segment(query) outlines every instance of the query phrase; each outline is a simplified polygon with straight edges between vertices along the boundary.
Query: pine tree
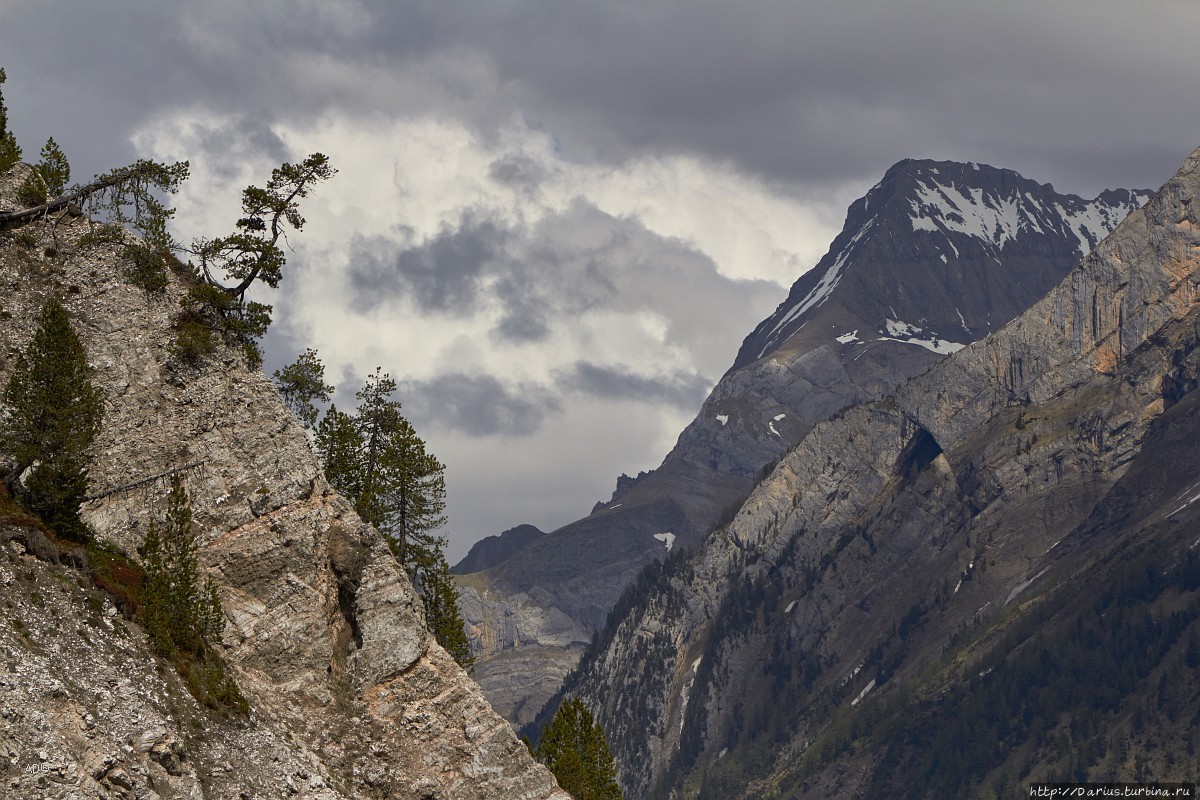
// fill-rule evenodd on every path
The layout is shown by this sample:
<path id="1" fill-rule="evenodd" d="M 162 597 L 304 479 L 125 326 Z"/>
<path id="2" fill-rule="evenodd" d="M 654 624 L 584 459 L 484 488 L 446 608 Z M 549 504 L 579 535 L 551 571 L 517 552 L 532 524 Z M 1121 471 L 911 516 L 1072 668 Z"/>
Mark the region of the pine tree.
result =
<path id="1" fill-rule="evenodd" d="M 441 646 L 465 669 L 470 671 L 474 666 L 464 622 L 458 607 L 459 594 L 444 553 L 445 539 L 429 556 L 421 558 L 417 568 L 419 587 L 424 603 L 427 627 Z"/>
<path id="2" fill-rule="evenodd" d="M 2 87 L 0 89 L 0 137 L 7 135 L 7 109 L 3 99 Z M 6 82 L 6 74 L 3 68 L 0 68 L 0 88 Z"/>
<path id="3" fill-rule="evenodd" d="M 274 170 L 264 189 L 252 185 L 243 190 L 241 218 L 236 221 L 234 234 L 213 239 L 196 239 L 186 251 L 199 262 L 192 265 L 200 282 L 190 289 L 183 322 L 219 331 L 225 340 L 243 349 L 249 367 L 261 366 L 262 354 L 259 341 L 271 323 L 272 306 L 246 299 L 246 292 L 257 282 L 277 289 L 287 259 L 280 243 L 289 227 L 301 231 L 306 221 L 300 213 L 298 201 L 308 196 L 315 186 L 337 174 L 325 155 L 315 152 L 298 164 L 285 163 Z"/>
<path id="4" fill-rule="evenodd" d="M 425 602 L 427 626 L 441 645 L 467 670 L 473 665 L 465 625 L 458 608 L 458 592 L 445 557 L 446 539 L 434 532 L 446 523 L 444 465 L 425 449 L 425 444 L 401 413 L 401 404 L 392 398 L 397 383 L 378 367 L 356 395 L 359 405 L 354 414 L 345 414 L 332 404 L 315 428 L 315 445 L 329 483 L 351 501 L 361 518 L 378 528 Z"/>
<path id="5" fill-rule="evenodd" d="M 6 172 L 20 162 L 22 152 L 15 139 L 14 135 L 7 128 L 7 110 L 4 103 L 2 91 L 0 91 L 0 173 Z M 0 87 L 2 87 L 6 79 L 6 75 L 2 67 L 0 69 Z"/>
<path id="6" fill-rule="evenodd" d="M 142 550 L 146 577 L 143 594 L 143 618 L 147 632 L 157 651 L 164 656 L 177 650 L 197 656 L 203 655 L 208 644 L 216 641 L 224 624 L 214 586 L 209 578 L 201 583 L 192 515 L 187 494 L 177 474 L 172 481 L 165 520 L 160 524 L 151 522 Z"/>
<path id="7" fill-rule="evenodd" d="M 233 680 L 226 673 L 224 664 L 215 648 L 225 624 L 216 584 L 208 576 L 201 581 L 193 519 L 187 494 L 179 476 L 175 475 L 172 480 L 165 520 L 151 522 L 140 552 L 145 576 L 139 613 L 146 633 L 155 652 L 172 662 L 198 700 L 212 707 L 224 707 L 244 713 L 248 706 Z"/>
<path id="8" fill-rule="evenodd" d="M 332 403 L 317 425 L 315 436 L 315 445 L 327 480 L 334 488 L 354 504 L 363 487 L 361 461 L 363 445 L 354 417 L 338 410 Z"/>
<path id="9" fill-rule="evenodd" d="M 316 350 L 309 348 L 292 363 L 274 372 L 273 376 L 276 384 L 285 403 L 307 429 L 314 430 L 318 420 L 318 410 L 314 401 L 328 402 L 334 387 L 324 382 L 324 365 L 320 360 Z"/>
<path id="10" fill-rule="evenodd" d="M 396 388 L 395 380 L 378 368 L 357 394 L 359 408 L 353 418 L 361 448 L 357 493 L 354 497 L 357 512 L 382 532 L 402 566 L 413 576 L 419 561 L 429 557 L 442 546 L 442 540 L 432 532 L 444 524 L 445 494 L 444 465 L 426 451 L 424 442 L 400 412 L 401 404 L 391 398 Z"/>
<path id="11" fill-rule="evenodd" d="M 91 383 L 85 350 L 72 327 L 66 310 L 53 298 L 43 306 L 32 341 L 18 359 L 2 396 L 7 411 L 0 423 L 0 443 L 15 461 L 14 479 L 32 468 L 22 487 L 14 484 L 15 493 L 61 535 L 83 541 L 90 535 L 78 512 L 87 491 L 86 451 L 99 431 L 104 404 L 100 391 Z"/>
<path id="12" fill-rule="evenodd" d="M 41 150 L 41 159 L 18 188 L 17 197 L 24 206 L 29 207 L 38 206 L 62 195 L 70 176 L 70 167 L 65 155 L 51 136 Z"/>
<path id="13" fill-rule="evenodd" d="M 40 161 L 35 168 L 45 185 L 46 191 L 49 197 L 58 197 L 63 193 L 70 179 L 71 170 L 65 155 L 51 136 L 40 151 Z"/>
<path id="14" fill-rule="evenodd" d="M 621 792 L 616 780 L 615 763 L 608 748 L 603 731 L 580 698 L 568 698 L 562 703 L 544 732 L 534 754 L 537 759 L 548 767 L 555 776 L 561 788 L 577 800 L 621 800 Z"/>

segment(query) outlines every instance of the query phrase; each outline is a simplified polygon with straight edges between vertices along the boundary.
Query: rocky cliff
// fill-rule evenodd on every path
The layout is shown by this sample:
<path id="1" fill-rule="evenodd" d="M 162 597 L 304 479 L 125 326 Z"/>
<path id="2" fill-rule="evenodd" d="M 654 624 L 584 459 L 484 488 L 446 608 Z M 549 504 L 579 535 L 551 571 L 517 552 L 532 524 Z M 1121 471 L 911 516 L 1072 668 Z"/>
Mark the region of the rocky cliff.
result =
<path id="1" fill-rule="evenodd" d="M 611 501 L 598 505 L 592 514 L 520 549 L 504 561 L 462 582 L 464 615 L 476 630 L 477 676 L 495 706 L 517 723 L 527 723 L 606 617 L 637 571 L 653 560 L 697 544 L 717 524 L 728 519 L 763 475 L 819 422 L 852 405 L 891 394 L 903 382 L 1021 313 L 1053 287 L 1095 244 L 1150 194 L 1113 189 L 1090 200 L 1063 194 L 1011 171 L 978 164 L 907 160 L 892 166 L 877 185 L 849 208 L 844 228 L 821 261 L 795 283 L 785 301 L 747 337 L 737 358 L 659 468 L 638 478 L 620 480 Z"/>
<path id="2" fill-rule="evenodd" d="M 1196 746 L 1187 721 L 1165 707 L 1200 698 L 1200 609 L 1196 493 L 1200 464 L 1173 443 L 1200 435 L 1194 391 L 1200 371 L 1200 149 L 1145 206 L 1131 215 L 1030 309 L 986 338 L 958 350 L 884 399 L 854 406 L 813 427 L 756 488 L 730 523 L 694 551 L 642 576 L 566 688 L 585 697 L 609 732 L 630 796 L 961 796 L 1013 790 L 1021 780 L 1188 780 Z M 1157 696 L 1139 687 L 1157 680 Z"/>
<path id="3" fill-rule="evenodd" d="M 216 580 L 227 620 L 222 653 L 251 708 L 248 718 L 219 719 L 197 705 L 173 671 L 152 657 L 142 632 L 87 580 L 85 570 L 38 560 L 19 521 L 0 519 L 0 584 L 7 618 L 0 628 L 0 794 L 14 798 L 261 798 L 567 798 L 486 701 L 481 691 L 424 630 L 421 604 L 383 541 L 324 480 L 303 432 L 261 372 L 248 371 L 234 351 L 220 351 L 195 368 L 174 363 L 169 352 L 182 278 L 174 275 L 165 296 L 148 295 L 121 279 L 121 246 L 87 241 L 88 220 L 67 216 L 0 237 L 0 382 L 28 340 L 38 311 L 49 295 L 62 299 L 86 347 L 96 383 L 105 395 L 105 418 L 89 467 L 91 497 L 83 512 L 101 540 L 132 554 L 165 501 L 167 473 L 183 474 L 197 522 L 202 568 Z M 13 206 L 12 193 L 27 166 L 0 178 L 0 208 Z"/>

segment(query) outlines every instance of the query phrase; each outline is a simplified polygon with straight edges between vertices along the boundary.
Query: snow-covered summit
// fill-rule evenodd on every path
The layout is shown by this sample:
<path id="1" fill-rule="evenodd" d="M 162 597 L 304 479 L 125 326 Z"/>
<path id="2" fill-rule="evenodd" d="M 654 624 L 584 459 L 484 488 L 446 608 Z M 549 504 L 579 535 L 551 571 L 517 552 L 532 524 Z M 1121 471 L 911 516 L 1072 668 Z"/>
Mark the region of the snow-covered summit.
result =
<path id="1" fill-rule="evenodd" d="M 1027 179 L 1015 172 L 982 164 L 907 160 L 894 165 L 865 196 L 851 205 L 843 230 L 822 260 L 795 283 L 786 301 L 745 340 L 734 369 L 776 352 L 803 330 L 806 341 L 816 338 L 845 346 L 837 337 L 856 327 L 877 332 L 877 337 L 859 335 L 851 345 L 866 348 L 880 342 L 915 344 L 940 355 L 955 350 L 1002 324 L 1032 303 L 1132 211 L 1150 197 L 1150 191 L 1108 190 L 1092 200 L 1055 192 L 1052 186 Z M 918 335 L 894 336 L 888 321 L 908 324 Z"/>
<path id="2" fill-rule="evenodd" d="M 1006 244 L 1026 232 L 1057 235 L 1065 231 L 1076 238 L 1081 259 L 1125 217 L 1149 198 L 1151 192 L 1125 192 L 1112 196 L 1108 193 L 1092 200 L 1085 200 L 1074 195 L 1056 196 L 1050 187 L 1036 195 L 1026 187 L 1009 185 L 1002 188 L 944 179 L 936 167 L 916 169 L 908 202 L 913 230 L 947 234 L 954 233 L 969 235 L 980 241 L 998 257 Z M 974 175 L 983 171 L 977 165 L 972 165 Z M 953 247 L 953 236 L 946 236 L 946 241 Z"/>

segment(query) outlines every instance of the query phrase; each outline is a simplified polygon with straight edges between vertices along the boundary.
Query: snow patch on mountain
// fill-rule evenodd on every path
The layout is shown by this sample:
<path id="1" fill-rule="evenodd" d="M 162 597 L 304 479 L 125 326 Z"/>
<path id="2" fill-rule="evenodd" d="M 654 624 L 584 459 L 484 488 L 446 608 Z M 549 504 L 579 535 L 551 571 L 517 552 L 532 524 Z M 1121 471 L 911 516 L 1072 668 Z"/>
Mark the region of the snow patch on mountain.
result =
<path id="1" fill-rule="evenodd" d="M 902 321 L 890 319 L 885 319 L 885 331 L 887 335 L 880 337 L 876 341 L 892 341 L 919 346 L 939 354 L 947 354 L 955 352 L 963 348 L 964 344 L 947 340 L 932 332 L 926 332 L 921 327 Z"/>
<path id="2" fill-rule="evenodd" d="M 845 267 L 856 246 L 870 229 L 875 220 L 871 218 L 855 234 L 843 249 L 834 262 L 826 271 L 815 287 L 798 303 L 788 310 L 769 332 L 767 342 L 760 352 L 759 357 L 763 355 L 777 343 L 787 325 L 810 309 L 816 308 L 825 302 L 839 283 Z"/>
<path id="3" fill-rule="evenodd" d="M 913 213 L 911 219 L 914 231 L 952 231 L 968 235 L 999 247 L 1016 236 L 1021 230 L 1032 227 L 1040 233 L 1041 227 L 1026 214 L 1017 198 L 998 198 L 984 192 L 981 187 L 958 188 L 951 182 L 948 186 L 930 179 L 915 184 L 916 196 L 909 202 Z"/>
<path id="4" fill-rule="evenodd" d="M 846 229 L 812 275 L 804 280 L 805 292 L 786 302 L 754 332 L 747 355 L 761 360 L 801 330 L 814 310 L 821 308 L 839 290 L 847 271 L 862 259 L 871 241 L 880 238 L 882 251 L 906 238 L 909 225 L 918 244 L 916 252 L 928 260 L 937 259 L 949 268 L 952 281 L 957 261 L 978 259 L 981 247 L 984 257 L 1002 265 L 1010 242 L 1021 254 L 1027 240 L 1042 236 L 1055 241 L 1054 250 L 1060 257 L 1074 248 L 1081 259 L 1131 212 L 1150 198 L 1150 193 L 1113 190 L 1091 200 L 1055 193 L 1052 186 L 1036 184 L 1010 172 L 970 163 L 966 165 L 902 162 L 901 168 L 889 172 L 892 184 L 886 179 L 872 188 L 848 217 Z M 899 342 L 920 346 L 939 354 L 952 353 L 964 346 L 929 332 L 889 336 Z M 857 345 L 863 342 L 856 329 L 833 337 L 841 345 Z M 961 326 L 968 341 L 977 337 L 959 311 Z"/>
<path id="5" fill-rule="evenodd" d="M 667 551 L 671 551 L 674 542 L 677 536 L 672 532 L 664 532 L 662 533 L 652 535 L 655 539 L 663 542 Z"/>
<path id="6" fill-rule="evenodd" d="M 1200 492 L 1189 498 L 1182 500 L 1182 504 L 1178 506 L 1175 510 L 1165 515 L 1165 518 L 1170 518 L 1194 503 L 1200 500 Z M 1200 485 L 1200 483 L 1195 483 L 1184 491 L 1185 495 L 1194 492 Z"/>
<path id="7" fill-rule="evenodd" d="M 959 187 L 952 181 L 944 183 L 924 174 L 914 185 L 914 193 L 909 202 L 913 230 L 969 235 L 983 242 L 996 254 L 1004 245 L 1024 232 L 1048 234 L 1058 230 L 1077 238 L 1082 258 L 1122 220 L 1151 196 L 1147 193 L 1133 193 L 1129 201 L 1113 205 L 1102 198 L 1080 203 L 1046 203 L 1027 191 L 1001 196 L 980 187 Z M 929 173 L 937 175 L 937 171 L 930 168 Z"/>
<path id="8" fill-rule="evenodd" d="M 1077 237 L 1081 254 L 1085 255 L 1129 214 L 1148 200 L 1152 195 L 1148 193 L 1134 193 L 1130 202 L 1114 206 L 1103 202 L 1098 199 L 1087 203 L 1080 209 L 1069 209 L 1057 204 L 1055 209 L 1066 221 L 1071 232 Z"/>

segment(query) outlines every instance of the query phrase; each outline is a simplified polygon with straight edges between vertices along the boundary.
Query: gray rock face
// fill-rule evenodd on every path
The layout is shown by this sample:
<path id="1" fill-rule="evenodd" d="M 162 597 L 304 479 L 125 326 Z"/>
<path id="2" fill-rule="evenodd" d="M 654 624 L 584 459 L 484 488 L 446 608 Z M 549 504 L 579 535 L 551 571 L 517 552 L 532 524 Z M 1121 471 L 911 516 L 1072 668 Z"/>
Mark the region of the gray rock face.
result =
<path id="1" fill-rule="evenodd" d="M 510 529 L 496 536 L 489 536 L 475 543 L 465 557 L 450 570 L 455 574 L 463 575 L 484 570 L 503 562 L 530 543 L 546 535 L 543 531 L 532 525 L 524 524 Z"/>
<path id="2" fill-rule="evenodd" d="M 1003 610 L 1041 580 L 1062 580 L 1097 561 L 1103 544 L 1139 533 L 1146 518 L 1163 519 L 1188 507 L 1188 484 L 1200 479 L 1200 464 L 1176 475 L 1143 517 L 1093 517 L 1132 465 L 1150 469 L 1139 457 L 1148 433 L 1171 405 L 1195 400 L 1200 340 L 1200 149 L 1142 209 L 1134 212 L 1043 298 L 1005 327 L 949 356 L 884 400 L 857 405 L 815 426 L 756 488 L 729 525 L 649 584 L 581 666 L 581 677 L 568 689 L 582 694 L 607 729 L 629 794 L 640 797 L 653 787 L 694 797 L 702 774 L 745 768 L 754 752 L 762 785 L 737 784 L 745 796 L 769 795 L 831 721 L 872 693 L 897 693 L 940 656 L 956 633 Z M 872 754 L 847 755 L 803 787 L 792 785 L 794 796 L 862 795 Z M 1183 559 L 1194 538 L 1173 533 L 1156 543 Z"/>
<path id="3" fill-rule="evenodd" d="M 0 583 L 14 622 L 0 629 L 0 705 L 5 718 L 0 769 L 5 797 L 206 797 L 419 798 L 566 797 L 487 703 L 480 689 L 425 632 L 421 604 L 383 542 L 324 481 L 303 432 L 262 373 L 248 371 L 232 351 L 220 351 L 195 370 L 171 362 L 172 320 L 182 288 L 176 276 L 164 297 L 149 296 L 121 280 L 118 245 L 86 243 L 87 221 L 67 218 L 55 226 L 27 226 L 15 237 L 0 237 L 0 381 L 7 380 L 12 358 L 25 346 L 43 301 L 52 294 L 62 299 L 88 352 L 96 383 L 105 393 L 105 419 L 89 464 L 91 499 L 83 511 L 99 538 L 132 553 L 165 503 L 167 473 L 180 472 L 192 501 L 204 571 L 216 580 L 227 619 L 223 654 L 253 711 L 246 721 L 221 722 L 199 709 L 170 669 L 158 666 L 136 624 L 89 612 L 87 599 L 70 572 L 38 562 L 15 542 L 0 550 Z M 19 169 L 0 180 L 0 207 L 20 174 Z"/>
<path id="4" fill-rule="evenodd" d="M 496 635 L 516 611 L 517 597 L 529 597 L 576 622 L 581 634 L 566 647 L 576 652 L 601 625 L 637 572 L 666 553 L 662 534 L 671 533 L 674 548 L 692 547 L 733 514 L 760 478 L 817 424 L 849 406 L 893 394 L 903 382 L 1021 313 L 1054 286 L 1097 241 L 1149 196 L 1149 192 L 1109 191 L 1092 200 L 1066 195 L 1011 172 L 982 165 L 907 160 L 892 167 L 877 186 L 850 207 L 844 229 L 815 268 L 800 278 L 779 308 L 747 337 L 737 358 L 659 468 L 635 480 L 619 481 L 615 496 L 588 516 L 532 543 L 494 567 L 474 576 L 470 584 L 489 597 L 493 611 L 482 615 L 476 605 L 463 612 L 481 632 L 478 677 L 497 708 L 534 705 L 492 682 L 485 665 L 491 658 L 525 650 L 539 663 L 555 663 L 543 650 L 561 646 Z M 540 687 L 549 682 L 544 674 L 531 683 Z"/>

